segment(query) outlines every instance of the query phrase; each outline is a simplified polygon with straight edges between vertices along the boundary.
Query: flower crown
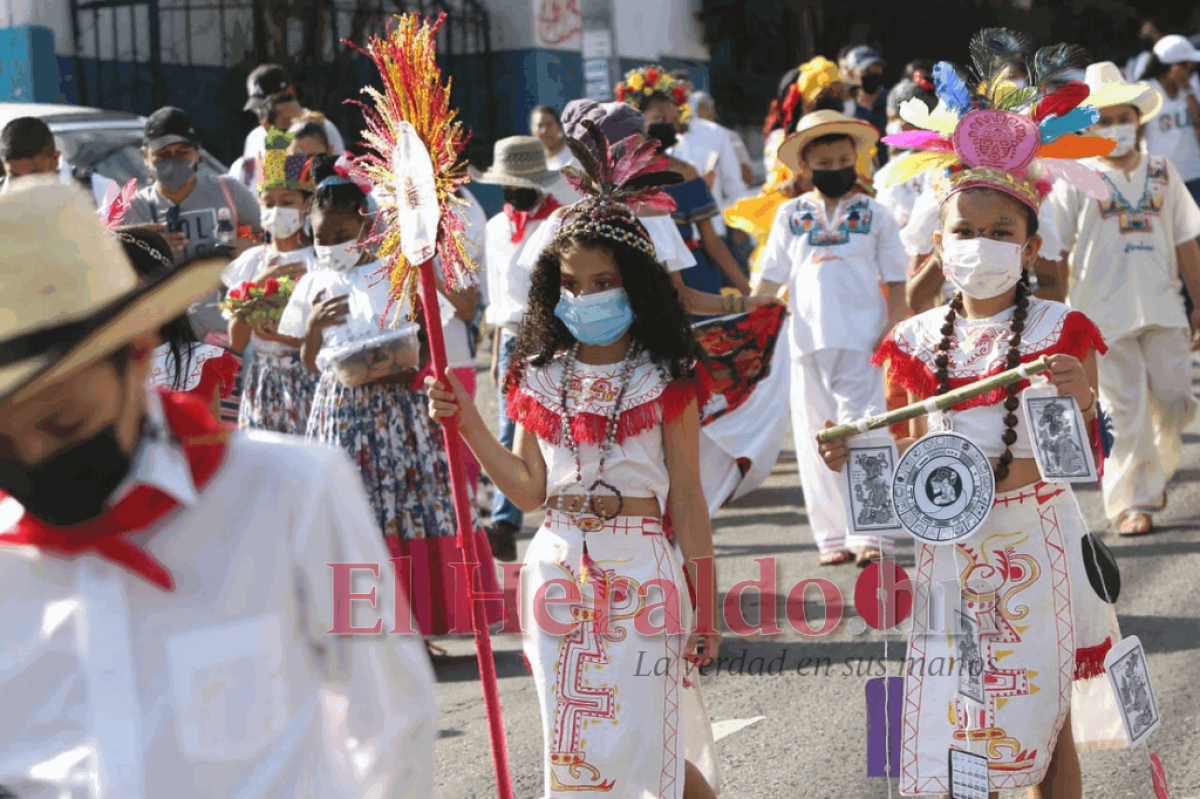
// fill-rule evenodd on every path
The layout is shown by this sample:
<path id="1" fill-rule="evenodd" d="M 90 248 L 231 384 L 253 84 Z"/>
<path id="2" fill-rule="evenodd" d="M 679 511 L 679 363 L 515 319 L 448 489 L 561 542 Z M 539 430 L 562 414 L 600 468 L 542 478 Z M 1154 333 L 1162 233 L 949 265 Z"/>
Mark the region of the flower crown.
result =
<path id="1" fill-rule="evenodd" d="M 687 101 L 687 92 L 683 85 L 670 76 L 662 67 L 645 67 L 627 72 L 623 82 L 617 85 L 616 94 L 618 101 L 634 104 L 638 95 L 648 97 L 656 93 L 662 94 L 671 100 L 679 110 L 681 123 L 690 116 L 691 109 Z"/>
<path id="2" fill-rule="evenodd" d="M 294 189 L 312 193 L 315 189 L 315 184 L 312 178 L 309 160 L 303 153 L 286 153 L 294 135 L 271 127 L 267 134 L 265 151 L 256 164 L 256 179 L 258 192 L 276 188 Z"/>
<path id="3" fill-rule="evenodd" d="M 582 234 L 593 234 L 635 247 L 654 257 L 655 251 L 650 235 L 637 219 L 637 211 L 644 207 L 667 212 L 675 210 L 675 201 L 661 189 L 665 186 L 680 183 L 684 179 L 677 173 L 664 170 L 670 160 L 657 152 L 658 142 L 649 139 L 635 145 L 635 136 L 611 145 L 592 120 L 582 120 L 590 143 L 568 137 L 564 140 L 583 169 L 566 166 L 561 171 L 573 188 L 585 197 L 568 208 L 554 237 L 559 240 Z"/>
<path id="4" fill-rule="evenodd" d="M 884 137 L 883 143 L 920 151 L 908 156 L 893 174 L 893 183 L 899 184 L 932 169 L 940 170 L 932 185 L 942 203 L 960 191 L 977 187 L 998 189 L 1037 210 L 1056 179 L 1065 180 L 1095 199 L 1107 198 L 1107 188 L 1097 172 L 1078 162 L 1080 158 L 1108 155 L 1116 143 L 1106 138 L 1077 135 L 1100 120 L 1099 109 L 1083 103 L 1089 97 L 1089 87 L 1078 81 L 1063 82 L 1064 77 L 1086 60 L 1086 52 L 1077 46 L 1060 44 L 1038 50 L 1026 63 L 1031 85 L 1023 89 L 1005 79 L 1002 65 L 1024 57 L 1028 45 L 1021 35 L 1004 29 L 984 29 L 971 40 L 972 82 L 966 82 L 948 61 L 936 64 L 931 75 L 940 104 L 932 111 L 919 99 L 909 99 L 898 107 L 901 118 L 920 129 Z"/>

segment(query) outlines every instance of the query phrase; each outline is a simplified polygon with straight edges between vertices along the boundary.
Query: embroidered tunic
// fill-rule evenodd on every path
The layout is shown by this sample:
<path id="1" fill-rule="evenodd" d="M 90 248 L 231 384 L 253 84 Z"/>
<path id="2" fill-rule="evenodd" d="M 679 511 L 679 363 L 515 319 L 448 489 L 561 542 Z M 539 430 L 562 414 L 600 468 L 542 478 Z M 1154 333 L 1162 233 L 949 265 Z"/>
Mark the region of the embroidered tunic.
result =
<path id="1" fill-rule="evenodd" d="M 694 762 L 715 789 L 717 780 L 711 729 L 696 686 L 683 677 L 686 634 L 664 633 L 663 629 L 689 630 L 693 613 L 681 554 L 659 518 L 619 516 L 586 534 L 593 566 L 583 580 L 581 530 L 564 514 L 552 509 L 527 551 L 521 586 L 524 649 L 540 695 L 545 748 L 545 795 L 555 799 L 586 791 L 589 795 L 681 799 L 686 761 Z M 620 410 L 617 438 L 601 476 L 626 496 L 657 496 L 664 507 L 670 484 L 663 452 L 662 425 L 677 417 L 701 393 L 691 381 L 672 381 L 643 354 L 634 366 Z M 540 369 L 527 365 L 512 370 L 508 383 L 507 414 L 536 437 L 547 466 L 547 495 L 573 483 L 574 462 L 563 438 L 564 415 L 559 390 L 563 370 L 561 358 Z M 570 390 L 573 433 L 580 450 L 585 485 L 596 478 L 599 447 L 619 388 L 621 365 L 577 365 Z M 537 596 L 561 597 L 566 585 L 577 591 L 575 603 L 546 605 Z"/>
<path id="2" fill-rule="evenodd" d="M 1102 674 L 1104 657 L 1118 637 L 1115 614 L 1090 585 L 1082 552 L 1086 526 L 1070 488 L 1039 483 L 998 495 L 984 527 L 965 541 L 943 546 L 917 545 L 914 601 L 905 678 L 900 787 L 905 796 L 948 792 L 947 750 L 957 748 L 989 756 L 990 790 L 1010 790 L 1037 784 L 1044 778 L 1062 726 L 1072 705 L 1073 682 Z M 935 355 L 946 311 L 937 308 L 900 323 L 884 342 L 873 360 L 886 364 L 890 378 L 922 399 L 937 394 Z M 1081 358 L 1106 349 L 1100 333 L 1087 317 L 1056 302 L 1030 299 L 1021 351 L 1023 363 L 1056 352 Z M 990 318 L 957 325 L 950 354 L 949 383 L 954 388 L 1005 370 L 1012 310 Z M 985 448 L 1003 432 L 1005 390 L 997 390 L 958 406 L 950 415 L 952 426 Z M 973 662 L 978 678 L 975 689 L 964 692 Z M 960 596 L 936 587 L 958 582 Z M 970 430 L 960 430 L 956 418 L 970 417 Z M 1093 728 L 1076 738 L 1097 734 Z"/>

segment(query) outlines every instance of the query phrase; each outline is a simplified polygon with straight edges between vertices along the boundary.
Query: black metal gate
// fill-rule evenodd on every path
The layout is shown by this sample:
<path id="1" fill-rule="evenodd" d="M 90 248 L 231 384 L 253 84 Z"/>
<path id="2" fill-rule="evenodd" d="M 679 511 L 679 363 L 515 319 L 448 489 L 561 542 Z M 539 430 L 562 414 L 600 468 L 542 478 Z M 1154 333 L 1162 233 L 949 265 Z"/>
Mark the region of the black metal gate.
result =
<path id="1" fill-rule="evenodd" d="M 327 114 L 342 130 L 349 145 L 357 142 L 362 117 L 346 99 L 361 99 L 360 87 L 376 81 L 371 64 L 340 43 L 345 39 L 362 44 L 370 35 L 383 33 L 394 14 L 413 11 L 433 16 L 448 14 L 438 37 L 439 62 L 445 74 L 453 79 L 452 102 L 474 134 L 473 151 L 490 144 L 496 129 L 495 104 L 491 102 L 492 72 L 488 13 L 479 0 L 69 0 L 73 29 L 76 90 L 81 104 L 146 114 L 163 105 L 176 105 L 191 111 L 206 148 L 228 161 L 240 154 L 240 139 L 254 122 L 240 110 L 245 97 L 245 76 L 259 63 L 283 64 L 301 87 L 303 104 Z"/>

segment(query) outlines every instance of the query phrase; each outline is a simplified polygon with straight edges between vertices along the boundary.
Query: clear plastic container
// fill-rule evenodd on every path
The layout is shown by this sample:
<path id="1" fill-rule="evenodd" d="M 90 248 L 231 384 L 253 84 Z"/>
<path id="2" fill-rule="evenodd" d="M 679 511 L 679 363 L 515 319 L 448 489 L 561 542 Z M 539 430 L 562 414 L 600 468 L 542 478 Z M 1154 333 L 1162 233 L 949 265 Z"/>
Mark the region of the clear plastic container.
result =
<path id="1" fill-rule="evenodd" d="M 327 350 L 323 348 L 318 357 L 318 368 L 324 371 L 328 369 L 345 385 L 353 387 L 418 369 L 420 365 L 420 329 L 417 324 L 407 323 L 397 328 L 371 337 L 355 340 Z"/>

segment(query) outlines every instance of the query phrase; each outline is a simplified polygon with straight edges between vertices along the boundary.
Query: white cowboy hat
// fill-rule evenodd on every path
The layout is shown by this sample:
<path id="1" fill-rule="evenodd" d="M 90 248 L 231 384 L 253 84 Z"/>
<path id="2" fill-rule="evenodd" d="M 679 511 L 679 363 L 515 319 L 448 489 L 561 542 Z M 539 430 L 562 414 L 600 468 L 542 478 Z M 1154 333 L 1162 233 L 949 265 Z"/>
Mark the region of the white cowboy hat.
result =
<path id="1" fill-rule="evenodd" d="M 494 146 L 494 157 L 492 165 L 484 173 L 471 175 L 479 183 L 526 188 L 540 189 L 550 186 L 560 178 L 559 172 L 548 168 L 543 147 L 537 138 L 525 136 L 515 136 L 498 140 Z"/>
<path id="2" fill-rule="evenodd" d="M 801 160 L 804 147 L 815 139 L 829 135 L 845 135 L 854 140 L 858 151 L 862 151 L 875 146 L 879 139 L 879 131 L 868 122 L 854 119 L 836 111 L 822 110 L 807 114 L 801 120 L 796 131 L 781 143 L 777 151 L 777 159 L 795 173 L 803 171 Z"/>
<path id="3" fill-rule="evenodd" d="M 99 220 L 88 197 L 76 185 L 63 185 L 53 178 L 30 178 L 18 182 L 0 201 L 0 403 L 18 400 L 108 355 L 139 336 L 161 327 L 218 284 L 225 262 L 220 259 L 199 260 L 150 282 L 141 282 L 117 241 Z"/>
<path id="4" fill-rule="evenodd" d="M 1136 107 L 1140 116 L 1140 122 L 1144 124 L 1157 115 L 1163 104 L 1163 99 L 1160 93 L 1147 83 L 1128 83 L 1124 81 L 1121 71 L 1113 62 L 1099 62 L 1088 66 L 1083 79 L 1090 91 L 1089 96 L 1084 103 L 1099 108 L 1121 105 L 1132 105 Z"/>

